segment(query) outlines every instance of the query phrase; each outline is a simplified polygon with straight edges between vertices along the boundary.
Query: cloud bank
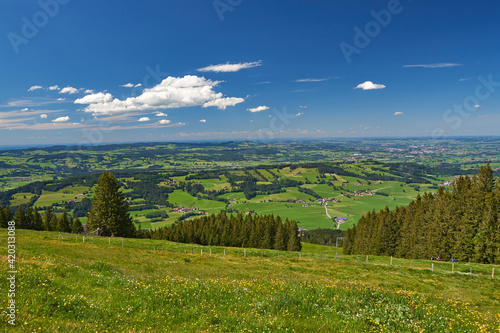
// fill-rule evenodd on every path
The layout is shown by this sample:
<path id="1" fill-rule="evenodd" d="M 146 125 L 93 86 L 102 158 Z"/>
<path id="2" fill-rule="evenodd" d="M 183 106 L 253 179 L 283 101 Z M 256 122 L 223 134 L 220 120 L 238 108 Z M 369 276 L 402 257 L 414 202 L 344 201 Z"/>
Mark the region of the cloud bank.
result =
<path id="1" fill-rule="evenodd" d="M 228 97 L 224 97 L 222 93 L 213 90 L 221 81 L 214 81 L 201 77 L 191 75 L 187 75 L 183 77 L 168 77 L 160 83 L 152 88 L 143 90 L 142 94 L 136 97 L 130 97 L 124 100 L 113 98 L 111 94 L 106 94 L 100 93 L 89 95 L 75 101 L 78 104 L 89 104 L 83 111 L 91 112 L 95 115 L 122 112 L 190 107 L 195 106 L 201 106 L 205 108 L 213 106 L 222 109 L 244 102 L 244 98 Z"/>

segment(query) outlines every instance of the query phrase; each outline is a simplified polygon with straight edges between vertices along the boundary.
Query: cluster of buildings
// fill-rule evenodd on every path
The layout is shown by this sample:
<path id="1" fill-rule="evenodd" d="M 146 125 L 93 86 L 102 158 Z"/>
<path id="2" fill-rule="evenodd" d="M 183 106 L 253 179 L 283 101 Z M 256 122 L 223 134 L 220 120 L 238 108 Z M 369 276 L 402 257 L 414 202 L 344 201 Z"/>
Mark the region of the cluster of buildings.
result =
<path id="1" fill-rule="evenodd" d="M 172 211 L 175 212 L 180 212 L 184 213 L 198 211 L 198 208 L 196 207 L 190 207 L 188 208 L 172 208 Z"/>
<path id="2" fill-rule="evenodd" d="M 24 182 L 30 182 L 31 179 L 28 177 L 24 178 L 25 177 L 21 178 L 11 178 L 11 181 Z"/>
<path id="3" fill-rule="evenodd" d="M 360 197 L 358 196 L 370 195 L 370 196 L 374 195 L 374 193 L 369 191 L 358 190 L 358 191 L 346 193 L 352 196 L 356 196 Z"/>

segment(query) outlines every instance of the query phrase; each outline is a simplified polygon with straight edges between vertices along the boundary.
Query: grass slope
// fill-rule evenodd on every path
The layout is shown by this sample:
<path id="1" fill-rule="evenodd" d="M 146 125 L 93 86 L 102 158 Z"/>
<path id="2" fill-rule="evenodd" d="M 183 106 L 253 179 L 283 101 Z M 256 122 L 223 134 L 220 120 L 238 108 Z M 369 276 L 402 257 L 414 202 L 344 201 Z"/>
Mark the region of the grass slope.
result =
<path id="1" fill-rule="evenodd" d="M 243 258 L 243 250 L 232 248 L 213 248 L 148 240 L 126 240 L 122 249 L 120 239 L 97 238 L 93 242 L 88 237 L 85 243 L 71 235 L 65 235 L 63 240 L 55 238 L 56 234 L 22 231 L 17 237 L 16 249 L 17 287 L 17 326 L 9 327 L 4 316 L 0 324 L 0 331 L 35 332 L 148 332 L 355 332 L 493 332 L 500 329 L 500 280 L 491 278 L 491 266 L 459 263 L 455 267 L 455 274 L 451 274 L 451 263 L 436 263 L 434 272 L 430 271 L 430 261 L 414 260 L 414 269 L 410 269 L 410 260 L 397 259 L 390 268 L 388 258 L 374 257 L 365 265 L 365 257 L 343 256 L 340 249 L 305 244 L 300 259 L 298 253 L 279 253 L 269 250 L 247 250 L 247 256 Z M 6 268 L 0 274 L 2 280 L 0 294 L 1 303 L 6 305 Z M 0 246 L 6 248 L 7 238 L 5 229 L 0 232 Z M 1 256 L 4 263 L 8 261 L 4 251 Z M 475 274 L 468 274 L 470 267 Z"/>

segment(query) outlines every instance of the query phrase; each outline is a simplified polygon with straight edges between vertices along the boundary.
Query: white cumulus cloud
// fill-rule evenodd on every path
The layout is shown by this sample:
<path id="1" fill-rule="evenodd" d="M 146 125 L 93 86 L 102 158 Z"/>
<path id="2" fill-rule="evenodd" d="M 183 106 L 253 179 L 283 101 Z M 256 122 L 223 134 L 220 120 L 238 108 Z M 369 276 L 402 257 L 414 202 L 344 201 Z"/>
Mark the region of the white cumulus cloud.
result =
<path id="1" fill-rule="evenodd" d="M 202 107 L 205 108 L 209 107 L 214 106 L 220 109 L 225 110 L 227 106 L 234 106 L 237 104 L 244 102 L 243 98 L 228 97 L 226 98 L 220 98 L 209 101 L 203 104 Z"/>
<path id="2" fill-rule="evenodd" d="M 382 89 L 386 87 L 385 85 L 379 84 L 374 84 L 373 82 L 369 81 L 365 81 L 365 82 L 360 84 L 353 89 L 357 89 L 368 90 Z"/>
<path id="3" fill-rule="evenodd" d="M 48 89 L 53 91 L 54 90 L 60 90 L 59 86 L 57 85 L 53 85 L 55 86 L 49 86 L 49 88 Z"/>
<path id="4" fill-rule="evenodd" d="M 32 91 L 40 89 L 44 88 L 43 87 L 39 85 L 33 85 L 35 86 L 31 86 L 28 90 L 28 91 Z"/>
<path id="5" fill-rule="evenodd" d="M 206 119 L 200 119 L 199 121 L 202 123 L 206 123 Z"/>
<path id="6" fill-rule="evenodd" d="M 256 62 L 234 63 L 232 64 L 230 63 L 214 65 L 210 65 L 206 67 L 198 69 L 198 71 L 203 72 L 217 72 L 215 73 L 224 72 L 236 72 L 242 69 L 244 69 L 256 67 L 261 66 L 262 61 L 258 61 Z"/>
<path id="7" fill-rule="evenodd" d="M 62 122 L 66 122 L 70 120 L 69 116 L 62 116 L 64 117 L 59 117 L 53 120 L 51 121 L 55 123 Z"/>
<path id="8" fill-rule="evenodd" d="M 88 89 L 87 89 L 83 92 L 86 94 L 93 94 L 94 92 L 94 90 Z"/>
<path id="9" fill-rule="evenodd" d="M 142 117 L 137 121 L 141 122 L 150 121 L 150 118 L 148 117 Z"/>
<path id="10" fill-rule="evenodd" d="M 296 114 L 296 117 L 300 116 L 304 114 L 303 112 L 300 112 Z"/>
<path id="11" fill-rule="evenodd" d="M 259 106 L 255 108 L 251 108 L 247 109 L 249 111 L 253 113 L 258 112 L 264 111 L 269 109 L 269 107 L 265 106 Z"/>
<path id="12" fill-rule="evenodd" d="M 100 93 L 98 93 L 87 95 L 74 101 L 75 104 L 84 104 L 103 103 L 110 102 L 113 100 L 113 96 L 109 93 L 98 92 Z"/>
<path id="13" fill-rule="evenodd" d="M 131 83 L 126 83 L 128 84 L 120 85 L 120 87 L 126 87 L 130 88 L 135 87 L 139 87 L 143 85 L 141 83 L 135 84 L 135 85 Z"/>
<path id="14" fill-rule="evenodd" d="M 395 111 L 394 116 L 398 116 L 403 114 L 403 112 L 396 112 Z"/>
<path id="15" fill-rule="evenodd" d="M 165 119 L 163 119 L 159 121 L 157 122 L 163 125 L 164 124 L 170 124 L 171 122 L 172 121 Z"/>
<path id="16" fill-rule="evenodd" d="M 167 117 L 168 115 L 162 112 L 156 111 L 155 114 L 156 112 L 156 116 L 163 117 Z"/>
<path id="17" fill-rule="evenodd" d="M 122 100 L 116 98 L 112 100 L 100 101 L 90 103 L 85 109 L 86 112 L 91 112 L 95 115 L 100 114 L 108 114 L 120 112 L 176 108 L 199 106 L 205 107 L 215 106 L 221 109 L 244 102 L 243 98 L 228 97 L 224 98 L 222 93 L 213 91 L 220 82 L 211 80 L 201 77 L 191 75 L 187 75 L 183 77 L 168 77 L 157 85 L 151 88 L 143 90 L 142 94 L 136 97 L 132 97 Z"/>
<path id="18" fill-rule="evenodd" d="M 70 86 L 68 86 L 63 88 L 58 92 L 62 94 L 63 93 L 74 94 L 78 92 L 78 89 L 75 88 Z"/>
<path id="19" fill-rule="evenodd" d="M 42 119 L 46 119 L 48 117 L 47 114 L 40 114 L 40 118 Z"/>
<path id="20" fill-rule="evenodd" d="M 64 98 L 59 98 L 56 100 L 60 101 L 64 101 L 66 99 Z"/>
<path id="21" fill-rule="evenodd" d="M 28 108 L 24 108 L 19 111 L 24 112 L 25 112 L 29 110 Z"/>

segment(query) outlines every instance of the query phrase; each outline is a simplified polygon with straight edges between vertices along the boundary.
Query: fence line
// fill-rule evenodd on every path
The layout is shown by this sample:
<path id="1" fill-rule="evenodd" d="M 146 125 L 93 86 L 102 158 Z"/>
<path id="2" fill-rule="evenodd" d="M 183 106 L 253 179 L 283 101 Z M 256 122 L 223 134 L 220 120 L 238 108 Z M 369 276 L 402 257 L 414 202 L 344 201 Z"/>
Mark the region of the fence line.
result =
<path id="1" fill-rule="evenodd" d="M 203 249 L 208 248 L 209 256 L 218 253 L 212 250 L 219 250 L 221 255 L 226 256 L 226 248 L 219 246 L 214 247 L 171 242 L 172 246 L 166 250 L 162 247 L 157 247 L 157 244 L 140 243 L 143 241 L 162 241 L 160 240 L 155 240 L 131 238 L 118 238 L 103 236 L 92 235 L 92 244 L 99 245 L 115 246 L 123 248 L 131 248 L 135 249 L 140 248 L 142 244 L 145 250 L 179 253 L 183 253 L 189 255 L 186 247 L 191 247 L 191 255 L 196 255 L 194 250 L 195 246 L 200 248 L 199 256 L 203 256 Z M 343 255 L 341 256 L 336 252 L 330 257 L 322 252 L 316 253 L 294 252 L 285 252 L 285 255 L 281 255 L 279 250 L 261 249 L 231 248 L 229 253 L 233 255 L 245 257 L 249 256 L 254 257 L 282 259 L 317 260 L 321 261 L 330 259 L 335 262 L 361 264 L 360 256 Z M 60 232 L 54 237 L 53 231 L 40 231 L 39 235 L 33 234 L 33 230 L 23 229 L 16 229 L 16 233 L 27 235 L 34 237 L 48 238 L 52 240 L 58 240 L 79 243 L 84 243 L 89 240 L 84 237 L 90 235 Z M 369 255 L 366 255 L 365 264 L 392 267 L 426 270 L 435 272 L 434 261 L 428 266 L 421 265 L 417 269 L 414 265 L 414 260 L 411 260 L 410 265 L 393 265 L 393 257 L 377 257 L 371 260 Z M 442 262 L 436 262 L 436 267 L 441 266 L 438 272 L 443 273 L 460 274 L 474 276 L 482 276 L 491 274 L 483 270 L 474 272 L 471 266 L 468 271 L 459 271 L 455 269 L 455 262 Z M 491 279 L 495 279 L 495 267 L 492 267 L 491 275 Z M 407 262 L 407 259 L 395 258 L 400 262 Z M 463 268 L 467 268 L 468 264 L 464 263 Z M 451 263 L 451 269 L 443 269 L 448 267 Z M 4 228 L 0 228 L 2 232 Z"/>

